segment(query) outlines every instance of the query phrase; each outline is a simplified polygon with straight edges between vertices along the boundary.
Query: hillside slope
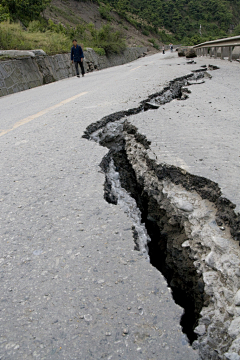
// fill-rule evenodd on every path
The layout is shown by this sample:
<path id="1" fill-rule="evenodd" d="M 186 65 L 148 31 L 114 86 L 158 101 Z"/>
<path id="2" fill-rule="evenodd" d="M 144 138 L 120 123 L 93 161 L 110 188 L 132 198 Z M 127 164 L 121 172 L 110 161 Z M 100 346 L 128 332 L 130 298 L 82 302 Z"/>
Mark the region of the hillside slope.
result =
<path id="1" fill-rule="evenodd" d="M 27 0 L 0 0 L 0 49 L 30 49 L 42 47 L 49 54 L 67 51 L 71 45 L 71 39 L 76 38 L 85 47 L 92 47 L 100 55 L 122 52 L 126 47 L 147 46 L 152 53 L 161 49 L 161 45 L 170 43 L 191 45 L 221 37 L 236 35 L 240 35 L 240 0 L 90 0 Z M 17 20 L 20 24 L 12 23 Z"/>
<path id="2" fill-rule="evenodd" d="M 52 19 L 55 23 L 62 22 L 64 25 L 75 26 L 80 23 L 93 23 L 95 28 L 98 29 L 104 24 L 112 24 L 114 31 L 120 31 L 126 40 L 128 46 L 149 46 L 153 49 L 164 43 L 168 44 L 170 42 L 192 44 L 221 37 L 240 34 L 240 0 L 129 0 L 97 0 L 89 1 L 67 0 L 53 0 L 44 13 L 45 18 Z"/>
<path id="3" fill-rule="evenodd" d="M 95 2 L 84 2 L 73 0 L 52 0 L 50 5 L 44 10 L 43 15 L 47 20 L 51 19 L 56 24 L 61 23 L 65 26 L 75 27 L 92 23 L 96 29 L 100 29 L 104 25 L 111 24 L 112 30 L 120 32 L 125 40 L 128 47 L 141 46 L 147 46 L 152 53 L 157 52 L 157 47 L 163 43 L 155 33 L 148 33 L 145 36 L 142 31 L 125 19 L 120 16 L 113 8 L 109 12 L 109 18 L 105 19 L 101 16 L 100 11 L 101 10 L 99 4 Z M 78 40 L 81 42 L 81 36 Z"/>
<path id="4" fill-rule="evenodd" d="M 201 33 L 206 36 L 221 36 L 231 32 L 240 22 L 240 0 L 102 0 L 107 4 L 109 4 L 123 13 L 130 12 L 152 24 L 155 28 L 164 27 L 174 33 L 176 39 L 181 40 L 187 36 L 192 36 L 197 33 Z"/>

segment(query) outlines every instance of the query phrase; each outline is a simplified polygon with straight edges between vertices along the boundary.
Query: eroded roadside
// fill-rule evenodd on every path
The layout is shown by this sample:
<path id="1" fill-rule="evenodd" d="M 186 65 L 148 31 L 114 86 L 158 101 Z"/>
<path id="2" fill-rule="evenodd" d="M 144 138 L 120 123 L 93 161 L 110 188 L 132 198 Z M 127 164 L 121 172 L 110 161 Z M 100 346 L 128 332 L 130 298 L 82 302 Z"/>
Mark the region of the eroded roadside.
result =
<path id="1" fill-rule="evenodd" d="M 127 120 L 129 116 L 158 107 L 174 99 L 185 100 L 189 91 L 186 86 L 202 82 L 205 71 L 201 71 L 174 80 L 161 92 L 151 96 L 136 108 L 112 114 L 89 126 L 86 130 L 84 137 L 98 142 L 109 149 L 109 153 L 104 157 L 101 166 L 106 175 L 104 190 L 104 197 L 108 202 L 120 205 L 133 220 L 133 235 L 136 250 L 142 251 L 155 267 L 162 272 L 172 290 L 174 300 L 185 309 L 181 324 L 194 348 L 198 348 L 202 359 L 238 359 L 240 347 L 239 331 L 240 279 L 239 267 L 240 263 L 239 238 L 240 218 L 234 211 L 234 205 L 228 200 L 222 197 L 218 184 L 200 176 L 195 176 L 177 167 L 159 163 L 150 148 L 150 142 Z"/>

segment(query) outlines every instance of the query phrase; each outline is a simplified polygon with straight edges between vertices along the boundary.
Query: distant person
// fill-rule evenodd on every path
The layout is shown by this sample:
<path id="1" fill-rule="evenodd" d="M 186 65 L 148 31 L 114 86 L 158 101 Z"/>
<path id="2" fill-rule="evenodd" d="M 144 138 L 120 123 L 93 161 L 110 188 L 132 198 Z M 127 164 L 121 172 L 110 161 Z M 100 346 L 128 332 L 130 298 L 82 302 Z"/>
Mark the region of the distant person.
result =
<path id="1" fill-rule="evenodd" d="M 169 45 L 171 52 L 173 52 L 173 44 L 171 42 Z"/>
<path id="2" fill-rule="evenodd" d="M 71 49 L 71 57 L 72 63 L 74 62 L 76 70 L 77 76 L 78 77 L 80 77 L 79 72 L 78 65 L 80 65 L 82 76 L 84 76 L 85 72 L 83 64 L 83 60 L 84 56 L 83 51 L 80 45 L 77 44 L 77 40 L 75 38 L 73 41 L 73 45 Z"/>
<path id="3" fill-rule="evenodd" d="M 162 49 L 163 54 L 165 54 L 165 46 L 163 44 Z"/>

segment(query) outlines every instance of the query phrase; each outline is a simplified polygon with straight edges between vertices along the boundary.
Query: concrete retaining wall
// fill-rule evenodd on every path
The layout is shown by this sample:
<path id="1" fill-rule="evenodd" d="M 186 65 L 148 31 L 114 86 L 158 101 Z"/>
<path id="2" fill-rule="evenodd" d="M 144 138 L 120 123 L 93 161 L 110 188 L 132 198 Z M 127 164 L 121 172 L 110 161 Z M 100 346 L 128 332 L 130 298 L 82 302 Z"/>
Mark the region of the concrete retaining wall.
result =
<path id="1" fill-rule="evenodd" d="M 75 68 L 71 63 L 69 54 L 62 54 L 51 56 L 38 55 L 38 52 L 26 54 L 19 56 L 15 53 L 11 55 L 12 59 L 0 61 L 0 97 L 6 95 L 49 83 L 66 78 L 71 77 L 75 75 Z M 86 72 L 103 69 L 108 67 L 120 65 L 133 61 L 140 57 L 144 56 L 147 52 L 147 47 L 142 47 L 140 48 L 128 48 L 122 54 L 109 56 L 110 57 L 100 56 L 93 51 L 92 49 L 88 48 L 84 51 L 85 56 L 84 65 Z"/>

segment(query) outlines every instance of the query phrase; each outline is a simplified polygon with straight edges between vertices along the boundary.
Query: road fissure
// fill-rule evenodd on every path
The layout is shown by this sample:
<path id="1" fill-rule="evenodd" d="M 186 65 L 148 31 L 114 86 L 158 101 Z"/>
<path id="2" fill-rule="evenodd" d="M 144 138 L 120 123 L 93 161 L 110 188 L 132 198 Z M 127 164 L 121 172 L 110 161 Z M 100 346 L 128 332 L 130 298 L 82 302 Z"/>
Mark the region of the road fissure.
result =
<path id="1" fill-rule="evenodd" d="M 100 164 L 106 176 L 104 187 L 104 199 L 110 203 L 118 205 L 130 216 L 133 222 L 132 232 L 136 250 L 140 251 L 164 276 L 172 292 L 175 302 L 185 309 L 181 321 L 183 331 L 187 336 L 194 348 L 198 348 L 202 359 L 224 359 L 224 355 L 231 347 L 233 341 L 228 330 L 235 317 L 227 311 L 228 299 L 222 299 L 224 306 L 219 306 L 219 291 L 224 287 L 232 292 L 237 291 L 237 285 L 233 283 L 233 278 L 227 274 L 228 278 L 223 276 L 224 258 L 227 246 L 231 256 L 240 256 L 238 244 L 235 240 L 239 241 L 240 216 L 234 213 L 234 205 L 228 200 L 222 197 L 219 185 L 208 179 L 190 174 L 180 168 L 174 166 L 158 163 L 150 148 L 150 143 L 145 136 L 139 133 L 137 128 L 131 124 L 131 116 L 152 109 L 156 109 L 160 106 L 175 99 L 184 100 L 188 98 L 189 91 L 186 85 L 201 83 L 205 73 L 201 71 L 173 80 L 162 92 L 152 95 L 137 108 L 112 114 L 93 124 L 87 128 L 83 137 L 96 141 L 102 146 L 107 147 L 109 151 Z M 238 271 L 237 263 L 232 270 Z"/>

